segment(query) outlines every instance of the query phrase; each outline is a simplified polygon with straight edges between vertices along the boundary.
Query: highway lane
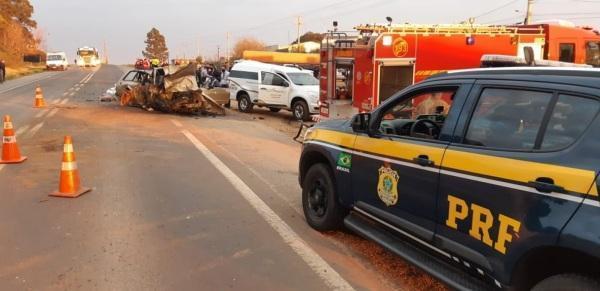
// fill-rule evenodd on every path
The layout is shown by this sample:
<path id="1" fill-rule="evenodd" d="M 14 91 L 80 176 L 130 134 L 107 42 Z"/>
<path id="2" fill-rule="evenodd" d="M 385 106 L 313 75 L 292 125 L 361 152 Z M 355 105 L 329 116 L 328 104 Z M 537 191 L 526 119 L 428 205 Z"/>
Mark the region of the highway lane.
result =
<path id="1" fill-rule="evenodd" d="M 363 240 L 344 233 L 319 234 L 307 226 L 301 213 L 297 175 L 298 146 L 286 136 L 256 122 L 251 122 L 233 113 L 223 118 L 175 116 L 119 107 L 114 103 L 98 103 L 98 97 L 122 75 L 122 70 L 114 66 L 104 66 L 96 72 L 74 68 L 39 81 L 51 108 L 44 110 L 32 109 L 34 84 L 25 85 L 0 95 L 0 114 L 10 113 L 16 117 L 15 125 L 27 128 L 19 133 L 19 146 L 29 159 L 25 164 L 6 166 L 0 169 L 0 252 L 0 285 L 5 289 L 52 289 L 117 290 L 176 289 L 180 290 L 215 289 L 319 290 L 336 289 L 381 290 L 386 289 L 441 289 L 441 285 L 419 273 L 411 279 L 395 280 L 375 263 L 349 243 Z M 83 185 L 95 188 L 92 192 L 76 199 L 51 198 L 46 195 L 57 187 L 62 147 L 62 136 L 72 134 Z M 406 266 L 394 264 L 394 272 L 406 272 Z"/>

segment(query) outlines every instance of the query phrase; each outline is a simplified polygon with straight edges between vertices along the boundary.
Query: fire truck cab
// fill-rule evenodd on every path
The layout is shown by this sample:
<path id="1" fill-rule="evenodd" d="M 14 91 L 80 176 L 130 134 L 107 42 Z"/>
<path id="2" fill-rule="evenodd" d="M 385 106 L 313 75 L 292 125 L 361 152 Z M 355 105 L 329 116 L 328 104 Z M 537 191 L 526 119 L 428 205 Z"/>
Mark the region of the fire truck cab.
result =
<path id="1" fill-rule="evenodd" d="M 566 61 L 569 48 L 574 48 L 568 59 L 581 63 L 599 57 L 598 49 L 600 38 L 597 32 L 587 28 L 571 27 L 568 32 L 556 25 L 498 26 L 467 24 L 438 25 L 390 24 L 388 25 L 360 25 L 352 32 L 329 31 L 326 35 L 321 46 L 320 59 L 320 119 L 333 119 L 348 118 L 357 113 L 370 111 L 393 95 L 410 85 L 417 83 L 435 74 L 451 70 L 479 67 L 483 55 L 492 54 L 524 57 L 524 47 L 530 47 L 535 60 L 547 59 Z M 564 39 L 565 32 L 571 37 L 567 43 L 558 45 L 558 50 L 563 53 L 557 53 L 554 43 Z M 584 55 L 585 46 L 589 46 L 588 52 L 592 57 Z M 548 44 L 548 38 L 556 41 Z M 585 37 L 586 42 L 579 41 Z"/>

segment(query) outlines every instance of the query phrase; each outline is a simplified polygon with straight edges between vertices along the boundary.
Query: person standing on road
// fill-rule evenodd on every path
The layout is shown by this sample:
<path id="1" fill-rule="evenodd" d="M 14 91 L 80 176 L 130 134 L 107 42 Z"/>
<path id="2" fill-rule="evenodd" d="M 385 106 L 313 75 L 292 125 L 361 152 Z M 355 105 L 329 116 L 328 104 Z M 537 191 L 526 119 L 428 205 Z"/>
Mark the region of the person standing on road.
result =
<path id="1" fill-rule="evenodd" d="M 3 83 L 5 81 L 6 77 L 6 69 L 5 62 L 4 60 L 0 60 L 0 83 Z"/>
<path id="2" fill-rule="evenodd" d="M 229 71 L 224 68 L 222 68 L 220 84 L 220 87 L 228 87 L 228 85 Z"/>

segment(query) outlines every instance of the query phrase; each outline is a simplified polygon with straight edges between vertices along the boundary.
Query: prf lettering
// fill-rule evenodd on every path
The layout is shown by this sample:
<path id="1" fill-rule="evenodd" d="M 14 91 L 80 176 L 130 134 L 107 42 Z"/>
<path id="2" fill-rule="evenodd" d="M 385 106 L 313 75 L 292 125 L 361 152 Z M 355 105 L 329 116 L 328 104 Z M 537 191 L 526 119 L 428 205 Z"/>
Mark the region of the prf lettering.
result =
<path id="1" fill-rule="evenodd" d="M 464 221 L 471 218 L 471 228 L 469 231 L 469 235 L 476 239 L 493 248 L 502 254 L 506 254 L 506 244 L 511 242 L 513 238 L 513 233 L 518 233 L 520 228 L 521 223 L 513 218 L 499 214 L 496 220 L 490 210 L 482 206 L 473 203 L 469 205 L 466 201 L 448 194 L 448 217 L 446 221 L 447 226 L 454 229 L 458 229 L 457 221 Z M 498 234 L 495 240 L 490 236 L 490 230 L 496 222 L 498 225 Z"/>

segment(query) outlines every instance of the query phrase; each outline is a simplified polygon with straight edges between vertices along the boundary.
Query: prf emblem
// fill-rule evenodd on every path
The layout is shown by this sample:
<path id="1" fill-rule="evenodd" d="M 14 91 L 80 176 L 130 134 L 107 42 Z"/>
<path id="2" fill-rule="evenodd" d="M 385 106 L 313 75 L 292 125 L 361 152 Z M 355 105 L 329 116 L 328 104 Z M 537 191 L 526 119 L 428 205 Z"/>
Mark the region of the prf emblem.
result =
<path id="1" fill-rule="evenodd" d="M 397 37 L 393 42 L 392 46 L 393 52 L 396 57 L 404 57 L 408 52 L 408 42 L 401 37 Z"/>
<path id="2" fill-rule="evenodd" d="M 379 170 L 379 176 L 377 188 L 378 196 L 387 206 L 391 206 L 396 204 L 398 200 L 398 193 L 397 188 L 399 177 L 397 171 L 393 170 L 389 167 L 384 165 Z"/>

